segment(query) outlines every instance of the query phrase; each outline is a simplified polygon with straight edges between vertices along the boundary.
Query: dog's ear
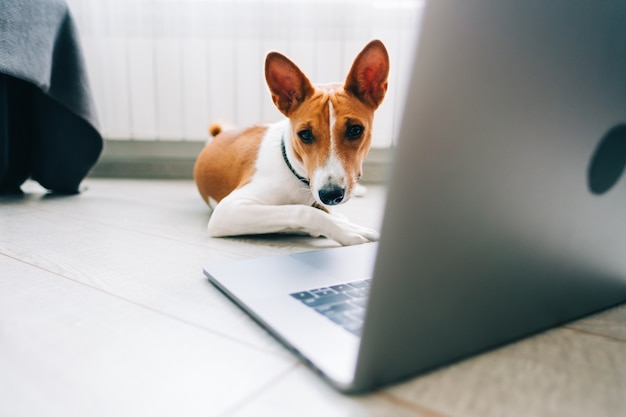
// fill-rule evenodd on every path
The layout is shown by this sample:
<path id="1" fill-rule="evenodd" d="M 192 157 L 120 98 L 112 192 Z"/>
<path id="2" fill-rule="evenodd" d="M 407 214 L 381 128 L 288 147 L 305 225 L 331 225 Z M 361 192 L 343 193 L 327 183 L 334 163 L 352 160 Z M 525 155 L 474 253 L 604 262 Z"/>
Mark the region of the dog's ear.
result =
<path id="1" fill-rule="evenodd" d="M 381 103 L 387 90 L 388 84 L 387 80 L 389 71 L 389 59 L 387 51 L 382 42 L 378 40 L 373 40 L 360 52 L 353 63 L 344 85 L 344 89 L 348 92 L 352 94 L 364 103 L 376 109 Z"/>
<path id="2" fill-rule="evenodd" d="M 275 52 L 271 52 L 266 56 L 265 67 L 265 77 L 271 93 L 273 101 L 276 106 L 284 115 L 288 116 L 296 108 L 308 97 L 312 94 L 314 88 L 311 83 L 301 70 L 291 61 L 282 54 Z"/>

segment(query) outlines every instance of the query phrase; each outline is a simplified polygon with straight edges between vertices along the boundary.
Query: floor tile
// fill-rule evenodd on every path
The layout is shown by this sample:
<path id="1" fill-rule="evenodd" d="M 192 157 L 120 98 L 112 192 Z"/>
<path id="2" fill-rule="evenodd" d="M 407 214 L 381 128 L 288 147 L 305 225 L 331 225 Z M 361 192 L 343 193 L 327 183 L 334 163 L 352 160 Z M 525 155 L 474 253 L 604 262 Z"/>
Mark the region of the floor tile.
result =
<path id="1" fill-rule="evenodd" d="M 219 336 L 171 317 L 110 295 L 78 283 L 0 255 L 0 340 L 0 415 L 16 417 L 23 416 L 169 416 L 173 415 L 196 416 L 218 415 L 239 403 L 257 389 L 293 367 L 293 361 L 278 355 L 269 354 Z"/>

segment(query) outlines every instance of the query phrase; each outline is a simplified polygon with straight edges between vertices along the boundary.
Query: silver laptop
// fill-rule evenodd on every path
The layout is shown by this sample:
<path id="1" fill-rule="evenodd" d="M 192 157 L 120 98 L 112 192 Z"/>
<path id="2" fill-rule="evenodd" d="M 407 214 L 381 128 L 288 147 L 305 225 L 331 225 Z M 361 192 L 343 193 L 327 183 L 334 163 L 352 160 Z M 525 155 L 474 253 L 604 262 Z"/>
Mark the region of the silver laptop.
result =
<path id="1" fill-rule="evenodd" d="M 626 178 L 622 180 L 626 157 L 626 1 L 567 0 L 435 0 L 427 4 L 390 180 L 380 243 L 206 266 L 204 270 L 210 281 L 337 388 L 346 392 L 363 392 L 396 382 L 577 318 L 626 301 Z"/>

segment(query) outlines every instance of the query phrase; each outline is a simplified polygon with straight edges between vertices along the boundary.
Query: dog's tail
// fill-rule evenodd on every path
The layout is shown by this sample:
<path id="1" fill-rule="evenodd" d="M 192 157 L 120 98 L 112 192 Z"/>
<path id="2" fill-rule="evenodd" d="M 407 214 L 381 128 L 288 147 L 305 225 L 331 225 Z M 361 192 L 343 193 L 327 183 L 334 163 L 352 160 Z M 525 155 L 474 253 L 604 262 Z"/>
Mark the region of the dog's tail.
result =
<path id="1" fill-rule="evenodd" d="M 236 126 L 228 122 L 218 121 L 219 122 L 214 122 L 209 125 L 208 130 L 208 132 L 212 138 L 216 136 L 222 132 L 229 130 L 236 129 Z"/>
<path id="2" fill-rule="evenodd" d="M 209 125 L 208 129 L 208 133 L 213 137 L 217 136 L 221 131 L 222 133 L 222 128 L 221 124 L 217 123 L 213 123 Z"/>

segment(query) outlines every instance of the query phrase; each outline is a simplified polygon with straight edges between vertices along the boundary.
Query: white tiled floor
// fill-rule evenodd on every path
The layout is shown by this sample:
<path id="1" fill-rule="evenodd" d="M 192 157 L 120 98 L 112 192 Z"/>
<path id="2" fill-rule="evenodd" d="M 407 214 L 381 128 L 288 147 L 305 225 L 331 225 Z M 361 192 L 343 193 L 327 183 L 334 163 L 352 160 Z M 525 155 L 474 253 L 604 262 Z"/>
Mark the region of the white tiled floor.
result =
<path id="1" fill-rule="evenodd" d="M 350 397 L 338 394 L 292 356 L 206 281 L 201 272 L 203 264 L 288 252 L 301 251 L 336 245 L 327 239 L 287 236 L 211 239 L 204 231 L 209 214 L 191 181 L 150 181 L 89 179 L 83 184 L 89 188 L 78 196 L 49 196 L 33 183 L 25 185 L 25 197 L 0 197 L 0 416 L 299 416 L 626 416 L 626 309 L 625 305 L 366 396 Z M 340 210 L 357 223 L 378 228 L 384 202 L 384 189 L 372 186 L 368 195 L 341 206 Z"/>

